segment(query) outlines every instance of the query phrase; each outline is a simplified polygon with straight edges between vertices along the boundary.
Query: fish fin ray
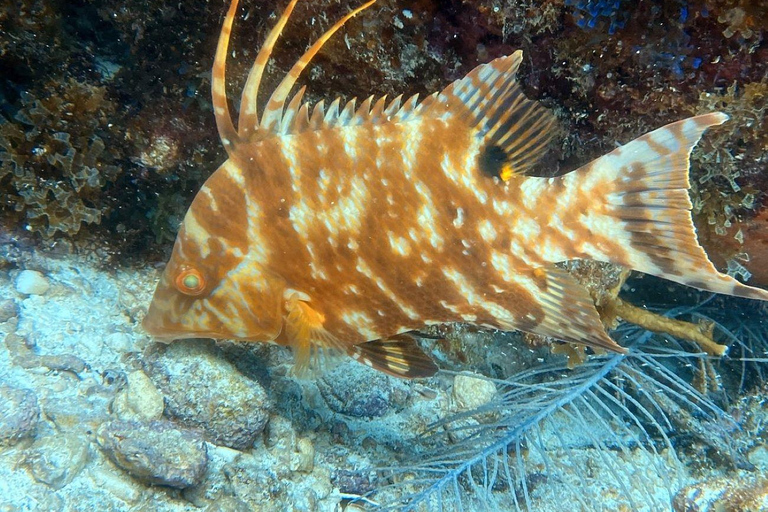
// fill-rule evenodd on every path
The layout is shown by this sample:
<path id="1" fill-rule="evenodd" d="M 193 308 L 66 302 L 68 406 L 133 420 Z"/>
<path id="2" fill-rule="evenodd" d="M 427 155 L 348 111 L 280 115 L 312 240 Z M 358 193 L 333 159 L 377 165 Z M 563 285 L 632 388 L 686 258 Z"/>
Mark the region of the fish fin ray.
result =
<path id="1" fill-rule="evenodd" d="M 543 309 L 543 317 L 529 321 L 525 318 L 513 322 L 501 323 L 504 328 L 517 329 L 566 341 L 621 353 L 626 352 L 625 348 L 620 346 L 607 334 L 593 301 L 585 287 L 579 283 L 566 271 L 554 266 L 548 266 L 532 270 L 531 277 L 538 284 L 541 290 L 534 295 L 538 305 Z"/>
<path id="2" fill-rule="evenodd" d="M 331 27 L 311 46 L 306 51 L 286 75 L 274 91 L 268 101 L 260 124 L 269 130 L 279 123 L 282 113 L 284 103 L 291 89 L 294 85 L 301 73 L 329 39 L 348 21 L 353 17 L 373 4 L 377 0 L 371 0 L 352 10 Z"/>
<path id="3" fill-rule="evenodd" d="M 226 90 L 226 62 L 232 27 L 237 9 L 238 0 L 232 0 L 219 36 L 212 72 L 212 85 L 211 89 L 215 120 L 220 138 L 227 153 L 231 154 L 233 146 L 238 140 L 238 133 L 234 125 L 229 109 Z"/>
<path id="4" fill-rule="evenodd" d="M 293 295 L 286 302 L 287 314 L 285 318 L 285 335 L 290 345 L 293 349 L 295 362 L 293 371 L 294 375 L 304 378 L 326 371 L 336 364 L 339 355 L 346 353 L 347 349 L 343 342 L 327 331 L 323 326 L 324 316 L 313 308 L 306 302 Z"/>
<path id="5" fill-rule="evenodd" d="M 299 121 L 297 120 L 297 116 L 301 111 L 302 102 L 301 101 L 306 90 L 306 86 L 302 86 L 298 92 L 294 96 L 291 100 L 284 113 L 281 122 L 281 127 L 279 131 L 282 135 L 291 132 L 291 127 L 296 126 Z"/>
<path id="6" fill-rule="evenodd" d="M 432 360 L 419 346 L 415 338 L 408 333 L 403 333 L 388 338 L 366 342 L 352 346 L 347 349 L 350 356 L 359 362 L 382 372 L 396 377 L 410 379 L 430 377 L 437 372 L 438 368 Z"/>
<path id="7" fill-rule="evenodd" d="M 477 67 L 463 78 L 454 82 L 443 90 L 425 115 L 442 116 L 456 115 L 463 120 L 469 118 L 471 126 L 484 143 L 481 153 L 480 168 L 487 173 L 506 181 L 514 175 L 527 175 L 545 153 L 546 148 L 555 133 L 556 120 L 552 114 L 537 102 L 526 98 L 515 77 L 522 59 L 522 53 L 519 49 L 511 55 L 499 58 Z M 488 157 L 492 158 L 490 162 L 484 161 Z"/>
<path id="8" fill-rule="evenodd" d="M 272 51 L 295 7 L 297 0 L 291 0 L 284 10 L 271 30 L 258 53 L 250 70 L 241 94 L 241 104 L 238 127 L 241 137 L 246 138 L 252 136 L 251 132 L 263 135 L 264 131 L 260 129 L 258 118 L 258 94 L 262 78 Z"/>
<path id="9" fill-rule="evenodd" d="M 768 301 L 768 291 L 745 285 L 730 276 L 720 273 L 711 262 L 698 241 L 691 214 L 692 204 L 688 195 L 690 153 L 706 129 L 726 121 L 728 116 L 718 111 L 672 123 L 642 136 L 560 179 L 572 181 L 576 189 L 583 188 L 588 183 L 595 189 L 604 188 L 603 224 L 610 233 L 600 232 L 602 236 L 610 238 L 621 245 L 623 250 L 613 251 L 609 254 L 591 254 L 588 250 L 584 257 L 621 264 L 636 270 L 707 291 Z"/>

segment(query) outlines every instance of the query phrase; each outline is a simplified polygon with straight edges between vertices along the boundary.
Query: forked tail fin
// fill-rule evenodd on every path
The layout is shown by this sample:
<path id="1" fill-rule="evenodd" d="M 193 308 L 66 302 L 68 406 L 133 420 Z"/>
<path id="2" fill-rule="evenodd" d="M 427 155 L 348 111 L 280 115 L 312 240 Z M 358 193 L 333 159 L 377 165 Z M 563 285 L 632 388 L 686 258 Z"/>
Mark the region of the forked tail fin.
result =
<path id="1" fill-rule="evenodd" d="M 575 248 L 581 257 L 617 263 L 633 269 L 707 291 L 768 301 L 768 291 L 744 285 L 733 278 L 717 271 L 698 242 L 691 214 L 692 205 L 688 195 L 689 181 L 689 159 L 692 149 L 708 127 L 721 124 L 728 119 L 726 114 L 715 112 L 672 123 L 642 136 L 560 179 L 565 199 L 573 209 L 581 210 L 569 226 L 585 234 Z M 588 208 L 579 208 L 579 204 L 588 204 Z"/>

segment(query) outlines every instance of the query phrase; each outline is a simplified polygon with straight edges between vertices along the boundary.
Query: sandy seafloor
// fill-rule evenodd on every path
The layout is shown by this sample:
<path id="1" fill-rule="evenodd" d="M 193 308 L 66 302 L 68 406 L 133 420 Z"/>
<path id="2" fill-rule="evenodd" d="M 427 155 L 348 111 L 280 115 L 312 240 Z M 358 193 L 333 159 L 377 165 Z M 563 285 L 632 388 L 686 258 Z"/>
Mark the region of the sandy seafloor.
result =
<path id="1" fill-rule="evenodd" d="M 339 511 L 343 491 L 368 488 L 349 474 L 362 468 L 394 463 L 393 451 L 408 452 L 409 438 L 424 429 L 425 425 L 455 409 L 457 397 L 452 393 L 453 375 L 442 375 L 416 384 L 383 380 L 387 391 L 358 406 L 372 408 L 379 417 L 358 417 L 334 411 L 314 381 L 296 381 L 286 374 L 291 358 L 283 348 L 250 351 L 228 345 L 218 352 L 209 342 L 186 341 L 158 356 L 151 356 L 153 342 L 138 328 L 159 272 L 153 269 L 100 270 L 86 262 L 35 255 L 26 259 L 26 268 L 39 271 L 51 286 L 43 295 L 18 293 L 19 268 L 0 274 L 0 295 L 5 313 L 0 328 L 0 381 L 7 394 L 9 388 L 30 390 L 40 409 L 38 425 L 0 449 L 0 511 L 95 510 L 262 510 Z M 683 461 L 698 468 L 672 484 L 655 469 L 671 462 L 668 450 L 654 457 L 640 450 L 627 454 L 612 451 L 607 458 L 599 456 L 581 432 L 568 432 L 564 421 L 560 434 L 568 439 L 569 459 L 583 461 L 589 472 L 569 475 L 575 484 L 582 481 L 597 500 L 588 510 L 631 510 L 620 490 L 607 483 L 609 474 L 618 470 L 632 475 L 634 503 L 642 505 L 650 491 L 662 502 L 669 502 L 668 488 L 721 476 L 721 468 Z M 571 487 L 549 482 L 536 486 L 532 494 L 537 511 L 585 509 L 567 495 Z M 156 472 L 138 479 L 116 465 L 105 453 L 122 450 L 123 463 Z M 143 424 L 147 432 L 165 432 L 158 437 L 132 439 L 124 429 Z M 145 483 L 155 477 L 156 481 L 195 482 L 185 490 Z M 748 456 L 757 466 L 750 479 L 762 473 L 765 448 Z M 6 398 L 0 409 L 4 429 L 14 414 Z M 351 363 L 344 372 L 369 372 L 367 368 Z M 204 472 L 200 472 L 202 446 L 209 457 Z M 169 455 L 161 454 L 165 442 L 179 449 Z M 172 416 L 172 423 L 151 423 Z M 115 424 L 121 417 L 135 423 Z M 235 450 L 225 444 L 248 445 Z M 222 406 L 215 401 L 232 399 Z"/>

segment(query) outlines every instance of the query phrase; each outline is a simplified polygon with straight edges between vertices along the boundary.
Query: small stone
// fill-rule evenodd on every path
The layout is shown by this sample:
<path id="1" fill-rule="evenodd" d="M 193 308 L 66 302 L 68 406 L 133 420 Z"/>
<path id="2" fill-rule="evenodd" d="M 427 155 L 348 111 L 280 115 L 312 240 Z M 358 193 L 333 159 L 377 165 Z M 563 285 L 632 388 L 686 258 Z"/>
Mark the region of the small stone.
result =
<path id="1" fill-rule="evenodd" d="M 359 470 L 343 469 L 338 469 L 331 475 L 331 482 L 341 493 L 363 495 L 370 493 L 375 488 L 367 472 Z"/>
<path id="2" fill-rule="evenodd" d="M 764 471 L 768 469 L 768 446 L 763 444 L 759 444 L 750 450 L 747 456 L 748 461 L 759 469 Z"/>
<path id="3" fill-rule="evenodd" d="M 222 496 L 211 503 L 205 508 L 205 512 L 257 512 L 251 507 L 237 498 L 232 496 Z"/>
<path id="4" fill-rule="evenodd" d="M 491 401 L 496 393 L 496 388 L 494 383 L 484 379 L 468 375 L 457 375 L 454 380 L 453 391 L 453 397 L 456 405 L 459 410 L 473 410 Z"/>
<path id="5" fill-rule="evenodd" d="M 14 300 L 10 299 L 0 299 L 0 323 L 3 323 L 13 318 L 18 316 L 18 306 Z"/>
<path id="6" fill-rule="evenodd" d="M 204 477 L 208 462 L 207 448 L 204 441 L 197 433 L 184 429 L 178 429 L 171 422 L 165 421 L 142 422 L 117 420 L 106 423 L 99 428 L 96 439 L 103 452 L 118 466 L 135 477 L 148 483 L 162 485 L 182 489 L 199 484 Z"/>
<path id="7" fill-rule="evenodd" d="M 37 398 L 34 392 L 30 390 L 14 388 L 6 386 L 0 386 L 0 446 L 13 446 L 25 438 L 33 437 L 35 435 L 39 419 L 40 411 Z"/>
<path id="8" fill-rule="evenodd" d="M 88 471 L 96 488 L 105 490 L 117 498 L 131 505 L 136 504 L 141 498 L 143 489 L 143 485 L 135 480 L 124 478 L 122 473 L 108 470 L 104 468 L 95 468 Z"/>
<path id="9" fill-rule="evenodd" d="M 143 371 L 138 370 L 127 374 L 127 386 L 116 396 L 111 409 L 121 420 L 143 420 L 148 421 L 160 419 L 163 413 L 164 407 L 163 397 Z"/>
<path id="10" fill-rule="evenodd" d="M 122 332 L 116 332 L 106 336 L 105 344 L 111 350 L 118 353 L 124 353 L 132 350 L 136 350 L 134 344 L 132 337 L 126 333 Z"/>
<path id="11" fill-rule="evenodd" d="M 17 292 L 27 295 L 42 295 L 46 293 L 50 286 L 48 279 L 40 272 L 32 270 L 24 270 L 17 276 L 15 284 Z"/>
<path id="12" fill-rule="evenodd" d="M 166 406 L 165 414 L 178 420 L 188 427 L 202 430 L 205 436 L 214 443 L 240 450 L 250 448 L 267 424 L 269 404 L 267 393 L 258 382 L 243 375 L 232 364 L 225 360 L 222 353 L 212 343 L 187 341 L 159 347 L 144 359 L 146 371 L 165 398 Z"/>
<path id="13" fill-rule="evenodd" d="M 713 478 L 683 488 L 675 495 L 672 505 L 674 512 L 687 512 L 691 511 L 702 512 L 751 512 L 768 510 L 768 481 L 765 477 L 754 475 L 734 475 L 727 477 Z"/>
<path id="14" fill-rule="evenodd" d="M 295 448 L 295 452 L 291 458 L 291 462 L 290 467 L 292 471 L 311 473 L 314 468 L 314 464 L 315 450 L 312 441 L 308 438 L 300 438 L 296 444 Z"/>
<path id="15" fill-rule="evenodd" d="M 47 419 L 51 421 L 59 431 L 76 433 L 83 432 L 90 434 L 96 431 L 101 424 L 108 419 L 107 408 L 109 398 L 100 396 L 76 396 L 63 400 L 56 396 L 50 395 L 41 399 L 41 405 Z"/>
<path id="16" fill-rule="evenodd" d="M 362 365 L 352 362 L 341 364 L 323 376 L 317 383 L 320 393 L 328 405 L 333 411 L 353 417 L 380 417 L 393 410 L 402 409 L 410 395 L 410 386 L 404 382 Z"/>
<path id="17" fill-rule="evenodd" d="M 71 434 L 57 434 L 49 436 L 37 441 L 24 456 L 24 464 L 28 466 L 32 475 L 38 482 L 43 483 L 55 489 L 60 489 L 70 483 L 81 471 L 87 462 L 89 453 L 87 440 L 77 435 Z"/>

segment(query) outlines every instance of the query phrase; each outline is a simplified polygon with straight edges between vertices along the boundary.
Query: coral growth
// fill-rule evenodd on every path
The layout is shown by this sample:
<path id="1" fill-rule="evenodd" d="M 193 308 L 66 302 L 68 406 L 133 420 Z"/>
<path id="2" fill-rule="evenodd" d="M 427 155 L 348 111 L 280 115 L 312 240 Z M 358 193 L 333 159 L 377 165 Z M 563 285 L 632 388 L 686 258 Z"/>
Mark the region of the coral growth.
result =
<path id="1" fill-rule="evenodd" d="M 112 164 L 115 155 L 106 148 L 102 135 L 108 132 L 114 105 L 106 99 L 104 88 L 88 86 L 72 80 L 56 86 L 47 97 L 36 98 L 26 93 L 21 94 L 21 106 L 11 118 L 0 117 L 0 189 L 3 193 L 5 208 L 11 207 L 22 216 L 25 229 L 50 237 L 60 231 L 69 234 L 76 234 L 83 224 L 99 223 L 101 214 L 96 193 L 109 181 L 114 181 L 120 169 Z"/>
<path id="2" fill-rule="evenodd" d="M 716 259 L 724 264 L 741 254 L 741 259 L 749 261 L 751 256 L 757 257 L 766 234 L 748 227 L 756 205 L 763 203 L 768 185 L 768 124 L 765 117 L 768 110 L 768 78 L 761 81 L 740 85 L 734 82 L 729 87 L 711 92 L 702 92 L 696 105 L 691 108 L 692 114 L 720 110 L 730 115 L 731 120 L 703 140 L 693 158 L 692 173 L 692 182 L 694 189 L 694 209 L 702 235 L 702 242 Z M 757 251 L 752 256 L 748 251 Z"/>
<path id="3" fill-rule="evenodd" d="M 619 29 L 624 27 L 630 15 L 629 9 L 632 5 L 621 5 L 629 3 L 622 0 L 565 0 L 566 6 L 574 6 L 576 12 L 574 15 L 575 22 L 579 27 L 589 29 L 595 28 L 603 19 L 607 21 L 608 25 L 608 33 L 612 35 Z"/>

